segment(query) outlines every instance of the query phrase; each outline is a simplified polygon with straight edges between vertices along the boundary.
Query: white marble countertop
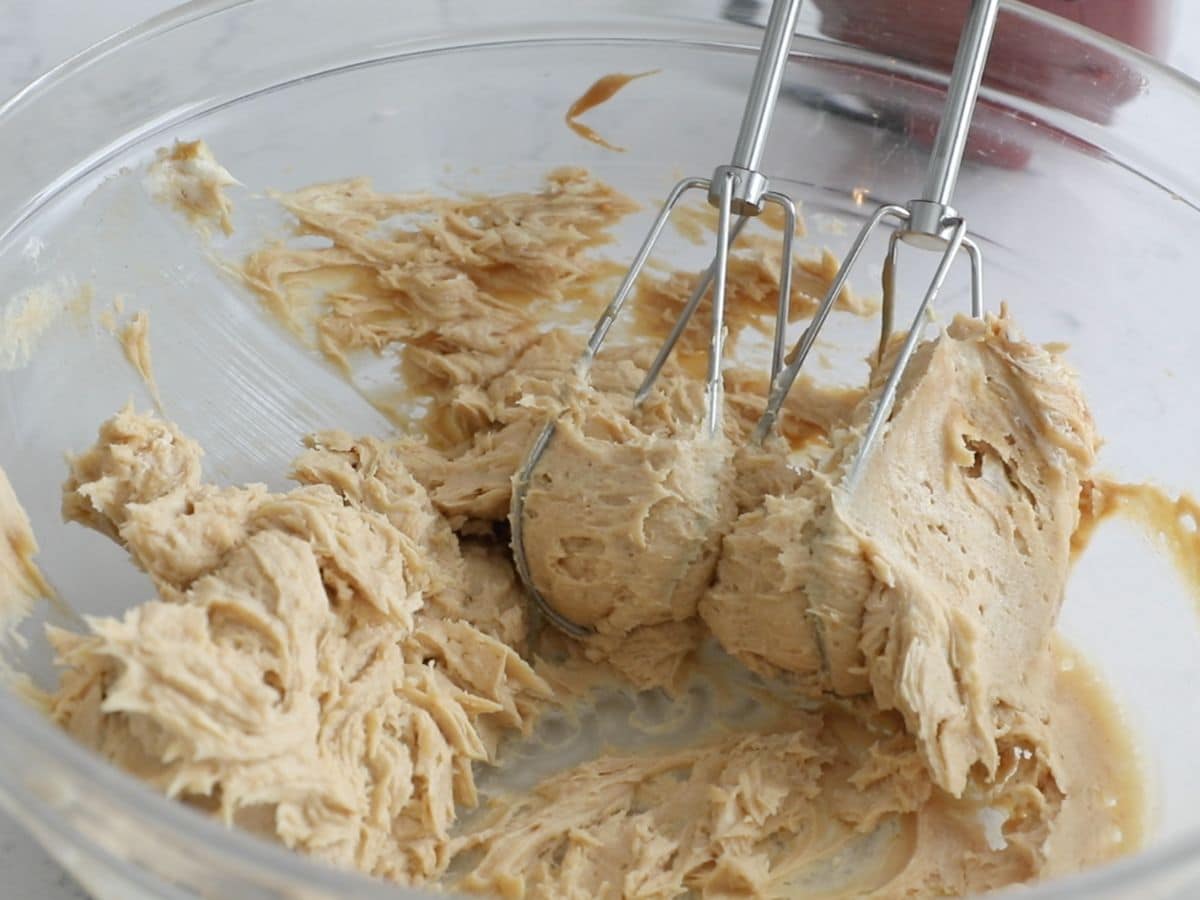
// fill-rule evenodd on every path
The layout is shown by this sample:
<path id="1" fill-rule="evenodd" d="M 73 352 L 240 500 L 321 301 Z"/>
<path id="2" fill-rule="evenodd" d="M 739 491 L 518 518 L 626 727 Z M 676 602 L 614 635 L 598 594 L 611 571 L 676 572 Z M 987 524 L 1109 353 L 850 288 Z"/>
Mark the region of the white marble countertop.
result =
<path id="1" fill-rule="evenodd" d="M 180 4 L 177 0 L 108 0 L 102 4 L 89 0 L 6 0 L 0 20 L 0 96 L 8 96 L 34 77 L 93 42 Z M 0 811 L 0 895 L 23 900 L 87 900 L 85 895 L 21 828 Z M 1200 4 L 1189 0 L 1175 0 L 1166 61 L 1200 79 Z"/>

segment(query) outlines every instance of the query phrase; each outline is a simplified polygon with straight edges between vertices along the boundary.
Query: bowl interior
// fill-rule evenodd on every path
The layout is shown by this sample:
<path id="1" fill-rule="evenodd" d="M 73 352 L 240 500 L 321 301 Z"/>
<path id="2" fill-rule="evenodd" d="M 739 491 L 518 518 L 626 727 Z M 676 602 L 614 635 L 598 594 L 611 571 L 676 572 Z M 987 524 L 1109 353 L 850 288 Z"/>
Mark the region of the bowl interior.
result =
<path id="1" fill-rule="evenodd" d="M 63 449 L 84 449 L 100 423 L 129 399 L 146 408 L 150 398 L 95 315 L 121 297 L 127 310 L 149 311 L 155 365 L 166 412 L 206 448 L 206 472 L 218 482 L 265 481 L 277 487 L 304 433 L 334 426 L 361 433 L 386 433 L 391 427 L 354 386 L 284 333 L 214 261 L 237 261 L 265 239 L 285 235 L 288 221 L 265 191 L 364 174 L 385 190 L 487 191 L 533 188 L 552 167 L 580 164 L 647 205 L 606 252 L 625 260 L 670 184 L 683 174 L 708 175 L 732 147 L 758 32 L 751 25 L 659 15 L 614 14 L 608 28 L 588 27 L 589 5 L 575 26 L 516 18 L 508 33 L 447 14 L 420 45 L 395 47 L 384 37 L 314 57 L 302 72 L 300 54 L 221 81 L 207 94 L 95 144 L 6 226 L 0 249 L 0 313 L 34 285 L 93 289 L 90 314 L 66 314 L 44 335 L 27 365 L 0 372 L 0 459 L 36 526 L 44 569 L 73 609 L 85 614 L 111 614 L 150 597 L 150 584 L 106 538 L 59 521 Z M 1175 491 L 1194 488 L 1200 419 L 1195 413 L 1200 364 L 1192 343 L 1200 318 L 1194 303 L 1194 237 L 1200 230 L 1197 181 L 1167 170 L 1172 160 L 1141 126 L 1148 114 L 1134 97 L 1101 128 L 993 89 L 978 113 L 978 127 L 1028 151 L 1024 166 L 1003 168 L 985 154 L 964 167 L 956 200 L 985 251 L 988 307 L 1008 301 L 1026 332 L 1037 340 L 1069 342 L 1105 443 L 1101 470 L 1125 481 L 1155 481 Z M 1193 758 L 1200 742 L 1199 652 L 1195 601 L 1162 552 L 1133 528 L 1116 520 L 1103 526 L 1072 576 L 1061 629 L 1108 680 L 1143 746 L 1155 789 L 1153 842 L 1200 825 L 1200 784 Z M 898 124 L 937 115 L 940 77 L 808 36 L 798 39 L 764 165 L 801 204 L 809 227 L 802 251 L 844 250 L 863 215 L 880 202 L 908 200 L 922 183 L 926 147 Z M 157 149 L 174 139 L 203 138 L 243 186 L 233 189 L 236 233 L 206 244 L 177 214 L 150 201 L 139 174 Z M 588 115 L 588 123 L 626 151 L 618 154 L 582 140 L 563 123 L 568 105 L 601 74 L 658 69 Z M 851 363 L 868 352 L 874 325 L 842 320 L 831 334 L 831 345 Z M 44 685 L 53 677 L 47 650 L 35 620 L 18 664 Z M 913 248 L 902 255 L 902 295 L 909 306 L 933 259 Z M 958 264 L 938 304 L 942 319 L 966 307 L 966 263 Z M 883 242 L 876 242 L 851 283 L 863 293 L 877 294 Z M 667 249 L 674 265 L 701 265 L 702 251 L 679 243 Z M 35 96 L 0 120 L 2 134 L 46 99 Z M 390 361 L 363 366 L 358 387 L 390 377 Z M 216 13 L 192 25 L 216 36 L 224 26 Z M 280 17 L 286 4 L 255 4 L 254 15 Z M 134 100 L 157 89 L 145 82 L 128 87 Z M 1195 116 L 1200 96 L 1177 91 Z M 827 377 L 846 378 L 855 370 L 834 365 Z"/>

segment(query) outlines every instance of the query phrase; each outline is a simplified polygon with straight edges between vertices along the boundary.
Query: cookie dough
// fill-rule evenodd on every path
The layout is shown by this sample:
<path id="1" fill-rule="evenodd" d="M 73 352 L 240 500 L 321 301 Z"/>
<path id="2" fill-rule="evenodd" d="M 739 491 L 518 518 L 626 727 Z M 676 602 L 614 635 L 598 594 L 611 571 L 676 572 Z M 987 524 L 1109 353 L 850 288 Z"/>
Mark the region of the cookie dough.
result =
<path id="1" fill-rule="evenodd" d="M 172 423 L 127 408 L 102 426 L 95 446 L 70 459 L 62 513 L 120 543 L 155 586 L 119 617 L 90 619 L 84 631 L 49 630 L 63 676 L 48 704 L 52 717 L 82 742 L 175 799 L 321 859 L 404 883 L 523 897 L 919 896 L 972 894 L 1077 870 L 1134 850 L 1141 839 L 1142 795 L 1134 753 L 1099 684 L 1052 634 L 1097 437 L 1073 376 L 1056 354 L 1021 339 L 1007 313 L 983 322 L 961 319 L 919 349 L 886 432 L 854 493 L 841 483 L 880 384 L 834 389 L 802 379 L 787 403 L 779 437 L 759 448 L 744 441 L 766 396 L 762 372 L 728 372 L 724 433 L 710 440 L 698 434 L 700 394 L 684 354 L 642 411 L 627 405 L 654 346 L 637 329 L 615 335 L 587 384 L 564 393 L 586 323 L 620 268 L 595 253 L 634 204 L 578 169 L 555 171 L 538 191 L 453 199 L 378 193 L 364 179 L 318 186 L 280 197 L 305 241 L 265 245 L 241 270 L 268 310 L 350 374 L 356 353 L 395 353 L 402 380 L 428 401 L 428 415 L 389 440 L 328 431 L 310 436 L 293 464 L 291 491 L 206 481 L 200 448 Z M 697 649 L 712 636 L 762 677 L 747 691 L 772 714 L 680 744 L 660 734 L 610 749 L 510 794 L 492 789 L 480 811 L 482 781 L 551 709 L 569 717 L 590 702 L 570 684 L 668 688 L 681 705 L 688 685 L 721 678 Z M 539 575 L 599 633 L 582 643 L 533 632 L 506 541 L 513 475 L 538 431 L 553 415 L 562 425 L 531 509 Z M 28 526 L 0 480 L 0 513 L 17 555 L 0 557 L 30 595 Z M 747 260 L 736 269 L 766 280 L 753 291 L 770 297 L 772 268 Z M 562 328 L 545 328 L 548 310 L 559 310 Z"/>
<path id="2" fill-rule="evenodd" d="M 19 502 L 6 474 L 0 468 L 0 629 L 7 630 L 26 616 L 32 604 L 39 599 L 54 596 L 51 587 L 34 561 L 38 551 L 38 545 L 27 515 Z"/>
<path id="3" fill-rule="evenodd" d="M 652 753 L 608 754 L 543 781 L 529 793 L 503 797 L 493 814 L 459 841 L 473 863 L 455 887 L 504 896 L 554 897 L 766 897 L 877 898 L 967 896 L 1079 868 L 1128 851 L 1140 838 L 1138 822 L 1113 811 L 1139 809 L 1140 784 L 1127 766 L 1128 738 L 1091 673 L 1070 652 L 1054 647 L 1055 664 L 1046 686 L 1047 720 L 1015 711 L 1003 740 L 1002 767 L 996 778 L 977 780 L 969 796 L 956 799 L 934 785 L 911 736 L 897 717 L 881 712 L 868 700 L 829 702 L 814 711 L 787 710 L 771 727 L 723 735 L 688 747 Z"/>
<path id="4" fill-rule="evenodd" d="M 487 577 L 488 558 L 462 555 L 459 544 L 400 462 L 380 445 L 334 433 L 316 436 L 295 466 L 300 487 L 277 495 L 258 485 L 226 489 L 202 483 L 199 448 L 169 423 L 127 409 L 104 426 L 98 444 L 74 460 L 64 495 L 64 513 L 118 540 L 156 583 L 158 598 L 134 605 L 121 619 L 91 619 L 89 634 L 49 631 L 64 673 L 50 712 L 70 733 L 165 793 L 330 862 L 408 883 L 436 878 L 449 862 L 449 832 L 458 808 L 476 802 L 472 763 L 491 758 L 501 733 L 525 729 L 549 689 L 514 649 L 525 637 L 519 597 Z"/>
<path id="5" fill-rule="evenodd" d="M 996 737 L 1004 709 L 1038 710 L 1045 690 L 1040 673 L 1064 591 L 1082 491 L 1099 441 L 1073 374 L 1054 353 L 1022 339 L 1007 313 L 982 321 L 959 318 L 938 339 L 922 345 L 905 375 L 889 425 L 852 492 L 842 484 L 881 385 L 869 395 L 849 422 L 835 433 L 830 454 L 798 487 L 741 516 L 726 541 L 716 583 L 700 607 L 704 619 L 725 647 L 754 667 L 812 676 L 817 688 L 848 696 L 871 692 L 881 708 L 901 710 L 939 785 L 956 796 L 965 789 L 968 771 L 977 763 L 993 774 L 999 764 Z"/>
<path id="6" fill-rule="evenodd" d="M 171 148 L 162 148 L 157 151 L 155 161 L 149 166 L 145 180 L 146 188 L 155 199 L 168 204 L 184 214 L 203 234 L 207 234 L 214 225 L 227 236 L 233 233 L 232 214 L 233 206 L 225 192 L 226 188 L 239 183 L 216 159 L 204 141 L 176 141 Z"/>
<path id="7" fill-rule="evenodd" d="M 715 569 L 721 539 L 734 517 L 732 474 L 733 442 L 723 433 L 707 436 L 702 423 L 702 394 L 697 383 L 683 384 L 673 377 L 666 393 L 656 393 L 640 409 L 633 409 L 633 385 L 607 393 L 590 386 L 572 384 L 565 414 L 558 417 L 554 437 L 532 474 L 523 516 L 525 552 L 533 579 L 547 602 L 571 621 L 605 635 L 625 636 L 637 627 L 691 619 Z M 630 381 L 640 380 L 641 371 L 633 368 Z"/>
<path id="8" fill-rule="evenodd" d="M 162 412 L 162 402 L 154 370 L 150 341 L 150 324 L 148 311 L 139 310 L 116 334 L 124 355 L 146 386 L 158 410 Z"/>

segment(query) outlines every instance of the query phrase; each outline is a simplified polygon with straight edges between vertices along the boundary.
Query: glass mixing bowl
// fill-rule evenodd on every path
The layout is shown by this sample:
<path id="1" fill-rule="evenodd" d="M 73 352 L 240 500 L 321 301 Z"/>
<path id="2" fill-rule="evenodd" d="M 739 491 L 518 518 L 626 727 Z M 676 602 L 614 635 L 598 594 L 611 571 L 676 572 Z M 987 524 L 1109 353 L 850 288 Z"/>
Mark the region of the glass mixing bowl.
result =
<path id="1" fill-rule="evenodd" d="M 761 4 L 621 0 L 556 3 L 477 0 L 349 0 L 327 5 L 293 0 L 195 2 L 84 52 L 0 107 L 0 284 L 6 297 L 39 282 L 94 286 L 93 312 L 119 294 L 152 314 L 157 373 L 168 413 L 207 448 L 207 470 L 223 481 L 278 480 L 302 433 L 329 425 L 380 433 L 389 426 L 359 394 L 272 324 L 240 287 L 204 259 L 205 247 L 175 214 L 147 202 L 135 170 L 171 139 L 203 137 L 235 175 L 258 192 L 365 173 L 384 189 L 527 187 L 556 164 L 584 164 L 632 195 L 655 204 L 679 173 L 708 174 L 730 149 L 765 12 Z M 1194 487 L 1200 430 L 1194 259 L 1200 228 L 1200 174 L 1196 155 L 1200 86 L 1094 34 L 1013 4 L 1002 15 L 997 38 L 1009 49 L 994 59 L 957 201 L 985 249 L 988 305 L 1008 299 L 1034 339 L 1070 341 L 1103 435 L 1102 469 L 1127 480 L 1153 479 L 1174 490 Z M 175 806 L 71 742 L 14 694 L 0 691 L 0 799 L 97 897 L 385 898 L 406 892 L 315 864 Z M 1200 636 L 1193 597 L 1152 543 L 1118 520 L 1103 527 L 1072 577 L 1061 628 L 1110 683 L 1143 747 L 1152 790 L 1151 839 L 1138 856 L 1025 893 L 1031 897 L 1187 897 L 1200 893 Z M 821 36 L 821 10 L 809 9 L 800 26 L 765 164 L 805 206 L 811 246 L 843 250 L 858 220 L 878 202 L 910 199 L 921 182 L 929 126 L 941 102 L 946 72 L 905 59 L 920 38 L 866 19 L 840 23 L 837 40 Z M 42 340 L 29 365 L 0 372 L 0 460 L 29 511 L 43 547 L 40 561 L 71 607 L 85 613 L 112 613 L 148 596 L 148 582 L 104 538 L 58 521 L 63 449 L 86 447 L 100 422 L 131 396 L 146 398 L 107 332 L 68 315 Z M 564 109 L 600 74 L 658 69 L 589 119 L 623 154 L 584 142 L 563 124 Z M 269 199 L 235 189 L 238 232 L 210 249 L 231 260 L 286 223 Z M 35 614 L 14 663 L 44 686 L 54 677 L 39 623 L 62 614 L 48 608 Z M 941 308 L 962 308 L 966 274 L 957 270 Z M 901 263 L 912 278 L 925 271 L 915 249 Z M 854 281 L 868 291 L 879 269 L 868 265 Z"/>

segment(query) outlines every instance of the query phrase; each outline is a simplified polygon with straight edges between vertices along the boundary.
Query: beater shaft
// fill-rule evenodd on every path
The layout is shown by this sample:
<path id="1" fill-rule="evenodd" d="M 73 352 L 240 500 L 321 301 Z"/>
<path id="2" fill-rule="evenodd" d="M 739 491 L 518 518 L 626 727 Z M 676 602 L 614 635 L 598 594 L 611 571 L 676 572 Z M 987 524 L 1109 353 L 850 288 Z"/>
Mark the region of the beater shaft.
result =
<path id="1" fill-rule="evenodd" d="M 971 0 L 947 91 L 947 100 L 930 156 L 926 179 L 921 195 L 904 206 L 890 204 L 879 207 L 859 231 L 811 321 L 793 349 L 786 366 L 774 378 L 768 401 L 753 438 L 762 442 L 774 426 L 783 403 L 872 233 L 888 219 L 896 221 L 897 229 L 890 235 L 883 270 L 882 332 L 880 342 L 880 358 L 890 335 L 894 303 L 896 260 L 899 241 L 943 253 L 933 276 L 919 304 L 909 331 L 880 394 L 845 482 L 848 489 L 853 489 L 870 452 L 890 414 L 901 377 L 918 344 L 925 315 L 938 294 L 960 248 L 966 251 L 971 266 L 971 312 L 976 318 L 983 315 L 982 251 L 967 235 L 965 220 L 951 205 L 998 11 L 999 0 Z"/>
<path id="2" fill-rule="evenodd" d="M 730 163 L 716 167 L 711 178 L 685 178 L 673 186 L 614 296 L 598 320 L 574 369 L 577 377 L 586 378 L 603 343 L 617 319 L 681 198 L 691 190 L 705 190 L 710 203 L 719 210 L 714 260 L 700 279 L 634 397 L 637 405 L 647 397 L 677 343 L 710 287 L 712 316 L 706 377 L 704 431 L 711 438 L 720 433 L 723 402 L 723 353 L 726 334 L 725 309 L 730 248 L 748 219 L 761 213 L 768 202 L 781 206 L 785 220 L 771 372 L 773 380 L 781 369 L 792 279 L 792 248 L 797 216 L 794 202 L 786 195 L 770 190 L 768 178 L 758 170 L 768 136 L 802 0 L 776 0 L 772 5 Z M 510 511 L 511 541 L 516 569 L 535 604 L 550 623 L 573 637 L 584 637 L 591 631 L 567 619 L 549 605 L 533 581 L 524 541 L 524 515 L 533 472 L 552 441 L 557 427 L 552 418 L 538 435 L 514 481 Z"/>
<path id="3" fill-rule="evenodd" d="M 974 109 L 997 17 L 999 0 L 974 0 L 967 18 L 956 54 L 943 117 L 934 142 L 922 199 L 947 206 L 951 201 L 964 154 Z"/>
<path id="4" fill-rule="evenodd" d="M 771 7 L 733 153 L 729 165 L 718 167 L 711 180 L 709 200 L 715 206 L 719 206 L 719 193 L 724 187 L 722 174 L 730 170 L 740 176 L 731 197 L 732 211 L 740 215 L 754 215 L 761 212 L 763 197 L 767 190 L 767 179 L 758 170 L 769 132 L 798 15 L 802 4 L 801 0 L 776 0 Z"/>

